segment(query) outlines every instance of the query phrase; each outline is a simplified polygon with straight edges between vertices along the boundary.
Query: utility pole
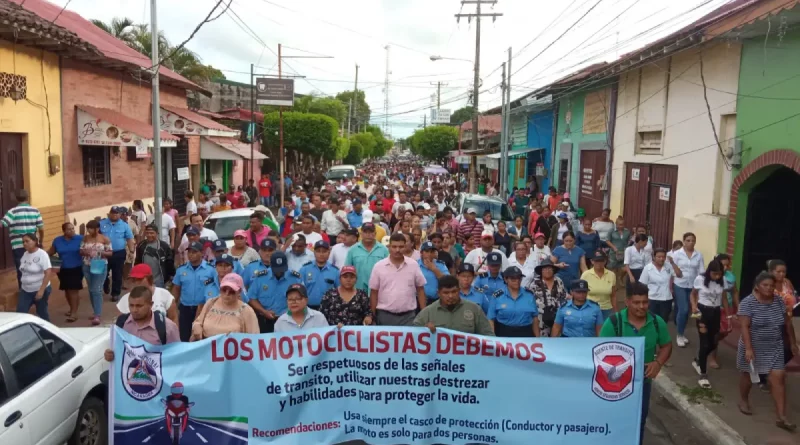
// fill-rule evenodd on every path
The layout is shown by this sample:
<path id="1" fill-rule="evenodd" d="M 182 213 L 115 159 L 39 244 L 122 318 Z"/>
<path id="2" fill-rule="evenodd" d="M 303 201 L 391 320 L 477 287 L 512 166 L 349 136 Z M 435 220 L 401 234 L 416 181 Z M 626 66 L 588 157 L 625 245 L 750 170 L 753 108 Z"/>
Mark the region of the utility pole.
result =
<path id="1" fill-rule="evenodd" d="M 356 64 L 354 91 L 353 92 L 353 105 L 352 110 L 353 120 L 355 121 L 357 133 L 358 131 L 357 108 L 357 96 L 358 74 L 359 66 L 360 65 Z"/>
<path id="2" fill-rule="evenodd" d="M 349 102 L 349 108 L 348 115 L 347 130 L 348 134 L 346 135 L 349 137 L 352 128 L 351 125 L 352 116 L 353 104 L 353 99 L 352 96 Z"/>
<path id="3" fill-rule="evenodd" d="M 431 85 L 433 85 L 437 86 L 436 101 L 437 106 L 437 110 L 441 108 L 441 86 L 445 86 L 449 85 L 440 81 L 439 82 L 435 82 L 435 83 L 431 82 Z"/>
<path id="4" fill-rule="evenodd" d="M 283 116 L 283 106 L 279 106 L 279 153 L 280 177 L 281 203 L 285 202 L 285 197 L 286 193 L 285 186 L 285 164 L 284 141 Z M 279 42 L 278 47 L 278 79 L 282 78 L 282 46 Z"/>
<path id="5" fill-rule="evenodd" d="M 152 115 L 153 137 L 153 146 L 152 157 L 153 155 L 155 181 L 154 188 L 154 220 L 156 227 L 161 228 L 163 209 L 162 203 L 163 195 L 161 145 L 160 147 L 160 107 L 159 84 L 159 67 L 160 69 L 158 46 L 159 38 L 153 38 L 151 48 L 151 62 L 153 66 L 152 84 L 151 88 L 152 94 Z M 157 0 L 150 0 L 151 18 L 151 22 L 150 27 L 152 36 L 158 36 L 157 15 Z"/>
<path id="6" fill-rule="evenodd" d="M 509 154 L 512 143 L 510 131 L 511 109 L 511 77 L 512 73 L 511 68 L 512 55 L 511 51 L 511 47 L 509 47 L 508 52 L 507 73 L 507 77 L 504 81 L 506 87 L 504 95 L 505 94 L 506 119 L 504 124 L 503 133 L 506 133 L 505 143 L 501 149 L 501 158 L 500 160 L 503 165 L 503 170 L 507 179 L 509 168 Z M 501 183 L 501 195 L 505 198 L 507 197 L 505 192 L 508 190 L 507 183 L 505 184 Z"/>
<path id="7" fill-rule="evenodd" d="M 505 164 L 503 156 L 504 150 L 508 136 L 506 129 L 506 124 L 509 119 L 509 116 L 506 109 L 506 91 L 507 87 L 506 80 L 507 75 L 506 70 L 506 62 L 502 62 L 501 100 L 501 131 L 500 152 L 500 156 L 498 168 L 499 172 L 498 177 L 498 182 L 500 185 L 500 194 L 505 200 L 505 193 L 507 178 L 507 174 L 505 170 Z"/>
<path id="8" fill-rule="evenodd" d="M 424 121 L 423 122 L 423 129 L 426 129 L 427 125 L 427 115 L 424 114 L 423 117 Z"/>
<path id="9" fill-rule="evenodd" d="M 384 135 L 388 135 L 389 130 L 389 77 L 391 73 L 390 70 L 390 57 L 389 59 L 390 51 L 390 45 L 385 46 L 386 54 L 386 61 L 385 76 L 383 92 L 384 92 L 384 126 L 383 131 Z"/>
<path id="10" fill-rule="evenodd" d="M 502 13 L 481 13 L 481 6 L 484 4 L 490 4 L 494 7 L 498 0 L 462 0 L 462 6 L 466 4 L 476 4 L 476 13 L 464 14 L 458 13 L 455 16 L 459 22 L 462 17 L 467 19 L 469 23 L 474 18 L 476 22 L 476 41 L 474 67 L 473 101 L 472 136 L 472 150 L 476 152 L 478 150 L 479 122 L 479 98 L 480 76 L 480 47 L 481 17 L 491 17 L 493 21 L 498 17 L 502 16 Z M 477 190 L 477 159 L 475 155 L 472 155 L 469 177 L 469 192 L 474 194 Z"/>

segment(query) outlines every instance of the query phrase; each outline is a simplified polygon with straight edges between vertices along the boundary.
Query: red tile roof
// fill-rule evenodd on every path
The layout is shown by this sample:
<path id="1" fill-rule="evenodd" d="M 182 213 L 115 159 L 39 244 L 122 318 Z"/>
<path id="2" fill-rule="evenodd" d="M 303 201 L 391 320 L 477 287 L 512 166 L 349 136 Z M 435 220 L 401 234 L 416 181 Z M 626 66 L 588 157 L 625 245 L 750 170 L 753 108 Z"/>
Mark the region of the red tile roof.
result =
<path id="1" fill-rule="evenodd" d="M 44 0 L 10 0 L 20 5 L 25 9 L 48 21 L 54 21 L 58 25 L 74 33 L 79 37 L 98 48 L 107 58 L 116 60 L 133 65 L 140 68 L 148 69 L 152 66 L 151 59 L 131 48 L 121 41 L 99 28 L 83 17 L 76 13 Z M 207 93 L 207 91 L 184 77 L 162 66 L 159 71 L 163 79 L 175 85 L 188 89 Z"/>
<path id="2" fill-rule="evenodd" d="M 196 110 L 191 110 L 193 111 L 204 116 L 214 119 L 230 119 L 229 117 L 224 115 L 201 109 L 194 109 Z"/>
<path id="3" fill-rule="evenodd" d="M 211 130 L 228 131 L 236 131 L 215 121 L 198 113 L 185 108 L 161 105 L 161 108 L 173 113 L 195 123 L 200 126 Z"/>
<path id="4" fill-rule="evenodd" d="M 75 105 L 78 109 L 82 110 L 96 118 L 110 123 L 125 130 L 129 131 L 141 137 L 149 140 L 153 138 L 153 127 L 149 124 L 136 120 L 116 111 L 109 109 L 101 108 L 85 105 Z M 160 133 L 162 140 L 179 140 L 179 138 L 168 133 L 162 130 Z"/>
<path id="5" fill-rule="evenodd" d="M 236 119 L 247 122 L 251 121 L 251 112 L 249 109 L 239 108 L 232 108 L 219 111 L 218 113 L 224 115 L 228 118 Z M 263 123 L 264 118 L 264 114 L 259 112 L 255 112 L 255 119 L 257 123 Z"/>
<path id="6" fill-rule="evenodd" d="M 235 138 L 215 137 L 204 136 L 204 138 L 224 148 L 241 156 L 245 159 L 251 159 L 251 151 L 256 160 L 267 159 L 267 156 L 260 152 L 259 144 L 255 143 L 252 149 L 249 143 L 242 142 Z"/>
<path id="7" fill-rule="evenodd" d="M 480 115 L 478 125 L 479 132 L 486 133 L 500 133 L 502 128 L 502 116 L 497 114 L 493 115 Z M 472 119 L 463 123 L 461 127 L 462 134 L 472 130 Z"/>

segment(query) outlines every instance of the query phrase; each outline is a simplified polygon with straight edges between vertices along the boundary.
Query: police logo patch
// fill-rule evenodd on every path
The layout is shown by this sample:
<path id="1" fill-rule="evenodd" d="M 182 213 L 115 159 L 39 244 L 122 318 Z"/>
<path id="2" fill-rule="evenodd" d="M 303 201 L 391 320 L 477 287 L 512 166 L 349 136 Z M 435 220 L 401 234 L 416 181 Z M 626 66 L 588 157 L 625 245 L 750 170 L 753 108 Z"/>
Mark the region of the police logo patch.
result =
<path id="1" fill-rule="evenodd" d="M 507 304 L 502 304 L 500 307 L 503 309 L 505 309 L 507 306 Z"/>
<path id="2" fill-rule="evenodd" d="M 594 372 L 592 384 L 592 390 L 595 395 L 604 400 L 613 402 L 622 400 L 633 394 L 634 390 L 635 354 L 635 349 L 626 344 L 618 342 L 607 342 L 595 346 L 592 350 L 592 354 L 594 366 Z"/>
<path id="3" fill-rule="evenodd" d="M 275 264 L 279 266 L 283 264 L 283 259 L 281 258 L 276 258 L 275 260 Z"/>
<path id="4" fill-rule="evenodd" d="M 572 314 L 572 311 L 566 311 L 566 315 L 568 316 Z"/>
<path id="5" fill-rule="evenodd" d="M 464 320 L 469 322 L 474 320 L 474 313 L 470 310 L 465 310 L 464 315 Z"/>
<path id="6" fill-rule="evenodd" d="M 144 346 L 131 346 L 126 342 L 124 342 L 124 350 L 121 368 L 123 386 L 126 392 L 134 399 L 140 401 L 147 401 L 152 399 L 160 393 L 163 384 L 162 369 L 161 352 L 148 352 Z"/>
<path id="7" fill-rule="evenodd" d="M 262 290 L 266 291 L 267 289 L 268 291 L 268 285 L 263 285 L 262 288 Z"/>

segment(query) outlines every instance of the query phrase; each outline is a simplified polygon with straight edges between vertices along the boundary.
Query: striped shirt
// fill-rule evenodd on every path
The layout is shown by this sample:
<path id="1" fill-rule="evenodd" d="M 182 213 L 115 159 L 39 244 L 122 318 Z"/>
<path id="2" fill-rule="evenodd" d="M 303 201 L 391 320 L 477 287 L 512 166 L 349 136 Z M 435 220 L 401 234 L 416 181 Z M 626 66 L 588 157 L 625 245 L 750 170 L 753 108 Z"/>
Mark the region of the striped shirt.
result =
<path id="1" fill-rule="evenodd" d="M 31 233 L 35 233 L 38 228 L 44 228 L 43 220 L 39 210 L 27 204 L 21 204 L 9 210 L 0 222 L 5 227 L 9 229 L 9 237 L 12 250 L 13 249 L 23 248 L 22 236 Z"/>

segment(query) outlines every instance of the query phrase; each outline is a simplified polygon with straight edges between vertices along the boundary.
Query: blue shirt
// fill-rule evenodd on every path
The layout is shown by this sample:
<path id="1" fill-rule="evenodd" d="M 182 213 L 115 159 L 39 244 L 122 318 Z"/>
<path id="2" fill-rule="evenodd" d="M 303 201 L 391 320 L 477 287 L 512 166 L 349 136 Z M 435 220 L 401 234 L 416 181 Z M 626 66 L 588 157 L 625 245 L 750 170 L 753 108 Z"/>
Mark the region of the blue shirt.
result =
<path id="1" fill-rule="evenodd" d="M 424 288 L 425 295 L 430 299 L 434 300 L 438 299 L 438 280 L 435 274 L 426 267 L 420 258 L 417 262 L 426 281 Z M 439 271 L 445 275 L 449 275 L 449 272 L 444 262 L 438 260 L 434 260 L 434 263 Z"/>
<path id="2" fill-rule="evenodd" d="M 562 337 L 597 337 L 596 327 L 603 325 L 604 320 L 601 309 L 597 303 L 587 299 L 583 305 L 579 306 L 575 305 L 571 299 L 567 303 L 559 309 L 556 315 L 555 323 L 562 326 Z"/>
<path id="3" fill-rule="evenodd" d="M 255 261 L 250 263 L 246 266 L 244 271 L 242 275 L 243 281 L 245 288 L 249 288 L 253 280 L 259 276 L 265 275 L 269 269 L 269 266 L 265 265 L 262 261 Z"/>
<path id="4" fill-rule="evenodd" d="M 488 313 L 490 304 L 487 296 L 482 291 L 475 288 L 471 286 L 469 294 L 464 294 L 461 290 L 459 292 L 461 299 L 470 301 L 480 306 L 484 313 Z"/>
<path id="5" fill-rule="evenodd" d="M 133 239 L 133 235 L 128 223 L 120 219 L 115 222 L 112 222 L 107 218 L 100 220 L 100 232 L 109 238 L 114 252 L 120 251 L 126 249 L 126 241 L 129 239 Z"/>
<path id="6" fill-rule="evenodd" d="M 233 272 L 241 276 L 243 276 L 244 271 L 244 267 L 241 264 L 238 259 L 234 259 L 233 268 Z M 212 267 L 215 268 L 216 264 L 216 258 L 212 258 L 211 260 L 208 260 L 208 264 Z"/>
<path id="7" fill-rule="evenodd" d="M 356 228 L 356 229 L 361 227 L 363 222 L 363 209 L 361 213 L 356 213 L 354 210 L 346 214 L 347 220 L 351 228 Z"/>
<path id="8" fill-rule="evenodd" d="M 299 271 L 308 295 L 308 305 L 315 306 L 320 306 L 323 295 L 330 289 L 339 286 L 339 269 L 327 262 L 321 269 L 315 262 L 304 264 Z"/>
<path id="9" fill-rule="evenodd" d="M 315 257 L 313 253 L 307 249 L 306 249 L 302 255 L 296 255 L 293 251 L 293 249 L 289 249 L 289 250 L 285 252 L 287 257 L 287 263 L 289 271 L 294 271 L 299 272 L 302 267 L 306 264 L 310 262 L 315 262 Z"/>
<path id="10" fill-rule="evenodd" d="M 62 268 L 77 268 L 83 266 L 82 257 L 80 254 L 80 248 L 83 238 L 82 236 L 76 234 L 68 241 L 64 236 L 57 236 L 53 241 L 53 246 L 55 250 L 62 262 Z"/>
<path id="11" fill-rule="evenodd" d="M 478 275 L 473 284 L 474 287 L 482 290 L 485 295 L 492 295 L 499 290 L 506 290 L 507 288 L 503 278 L 501 274 L 495 277 L 491 276 L 491 273 L 487 272 L 483 272 Z"/>
<path id="12" fill-rule="evenodd" d="M 587 234 L 580 231 L 575 232 L 576 238 L 576 246 L 582 248 L 591 258 L 596 251 L 600 249 L 600 240 L 599 235 L 596 231 L 591 234 Z"/>
<path id="13" fill-rule="evenodd" d="M 215 279 L 214 286 L 215 292 L 215 296 L 220 294 L 220 281 L 218 273 Z M 246 303 L 250 300 L 247 293 L 246 288 L 242 288 L 240 296 L 242 301 Z"/>
<path id="14" fill-rule="evenodd" d="M 490 299 L 489 311 L 487 317 L 504 325 L 514 327 L 531 326 L 538 313 L 538 308 L 533 294 L 525 289 L 520 289 L 517 299 L 513 299 L 507 290 L 502 289 L 495 292 Z"/>
<path id="15" fill-rule="evenodd" d="M 264 309 L 272 311 L 279 316 L 287 312 L 288 308 L 286 297 L 286 290 L 293 284 L 302 284 L 302 280 L 300 274 L 295 271 L 288 271 L 280 278 L 275 277 L 272 268 L 264 274 L 254 279 L 248 289 L 248 294 L 249 300 L 258 300 Z"/>
<path id="16" fill-rule="evenodd" d="M 218 289 L 215 284 L 218 277 L 216 270 L 204 261 L 196 268 L 194 267 L 189 262 L 179 267 L 176 271 L 173 281 L 173 285 L 180 286 L 180 304 L 184 306 L 197 306 L 203 304 L 209 299 L 218 296 Z"/>
<path id="17" fill-rule="evenodd" d="M 582 256 L 585 256 L 585 251 L 581 248 L 576 246 L 569 250 L 562 246 L 559 246 L 554 249 L 552 253 L 557 259 L 556 263 L 565 262 L 569 267 L 558 270 L 557 275 L 562 281 L 567 289 L 568 291 L 573 280 L 578 280 L 581 274 L 580 269 L 580 261 Z"/>

